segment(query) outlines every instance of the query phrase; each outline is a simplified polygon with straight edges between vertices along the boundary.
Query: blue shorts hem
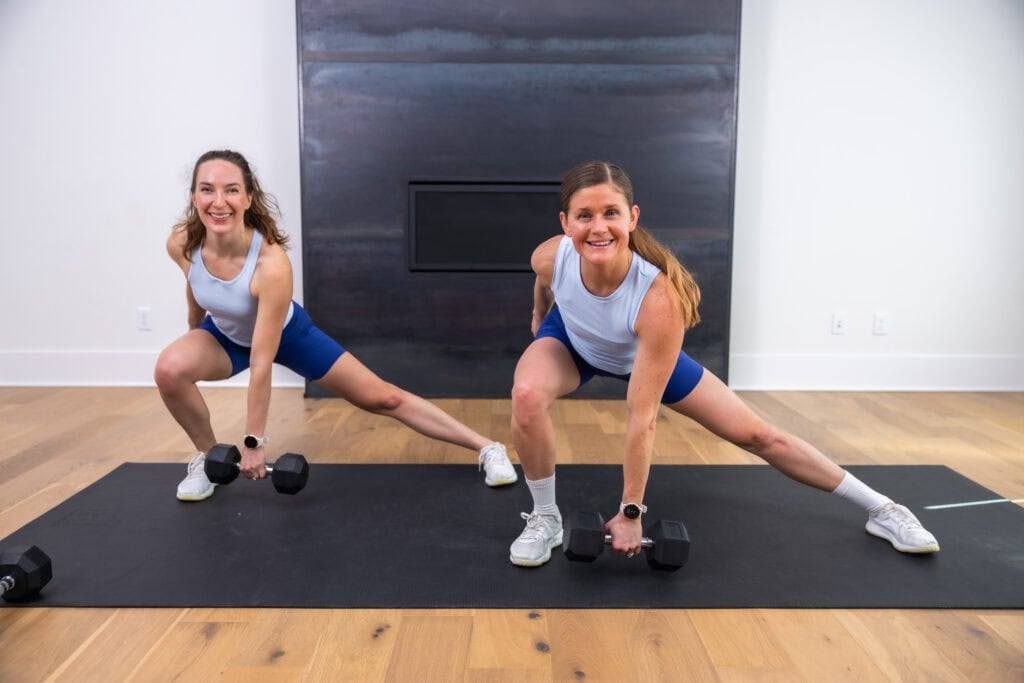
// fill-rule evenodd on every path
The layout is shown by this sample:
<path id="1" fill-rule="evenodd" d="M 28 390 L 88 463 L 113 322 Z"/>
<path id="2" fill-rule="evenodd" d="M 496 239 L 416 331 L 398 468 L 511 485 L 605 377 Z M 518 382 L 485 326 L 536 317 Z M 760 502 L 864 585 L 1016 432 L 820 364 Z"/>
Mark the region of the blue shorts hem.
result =
<path id="1" fill-rule="evenodd" d="M 307 312 L 297 303 L 293 302 L 294 309 L 291 319 L 282 331 L 281 340 L 274 362 L 288 368 L 311 382 L 322 378 L 346 351 L 341 345 L 313 324 Z M 232 365 L 231 377 L 236 375 L 249 368 L 251 348 L 239 344 L 229 339 L 216 325 L 208 314 L 198 327 L 212 334 L 228 355 Z"/>
<path id="2" fill-rule="evenodd" d="M 595 367 L 586 361 L 573 346 L 565 329 L 564 322 L 556 305 L 544 319 L 536 335 L 536 339 L 547 337 L 556 339 L 562 343 L 570 353 L 579 375 L 580 380 L 577 390 L 596 376 L 604 376 L 629 381 L 631 374 L 620 375 L 608 372 Z M 699 382 L 705 369 L 680 349 L 675 367 L 661 399 L 661 403 L 668 405 L 678 402 L 690 394 Z"/>

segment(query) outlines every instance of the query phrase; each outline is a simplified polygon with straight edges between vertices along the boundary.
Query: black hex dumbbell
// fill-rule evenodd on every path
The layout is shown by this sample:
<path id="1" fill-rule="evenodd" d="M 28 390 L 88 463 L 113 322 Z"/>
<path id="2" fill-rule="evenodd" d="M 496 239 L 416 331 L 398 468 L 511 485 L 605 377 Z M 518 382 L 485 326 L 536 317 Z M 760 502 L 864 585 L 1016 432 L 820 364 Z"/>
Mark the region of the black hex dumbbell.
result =
<path id="1" fill-rule="evenodd" d="M 653 569 L 664 571 L 677 571 L 685 565 L 688 559 L 690 542 L 686 527 L 679 521 L 661 520 L 648 527 L 641 543 L 646 552 L 648 564 Z M 605 545 L 611 544 L 613 538 L 604 531 L 605 522 L 599 513 L 577 511 L 566 517 L 563 523 L 563 551 L 568 560 L 592 562 L 603 552 Z"/>
<path id="2" fill-rule="evenodd" d="M 279 458 L 273 466 L 265 464 L 266 472 L 271 475 L 272 482 L 277 492 L 294 495 L 304 488 L 308 479 L 308 464 L 303 455 L 292 453 L 286 453 Z M 241 452 L 235 445 L 218 444 L 209 450 L 205 457 L 204 471 L 211 482 L 218 484 L 227 484 L 236 479 L 240 471 Z"/>
<path id="3" fill-rule="evenodd" d="M 40 591 L 52 578 L 52 566 L 50 558 L 36 546 L 0 551 L 0 595 L 6 601 L 20 601 L 29 599 L 37 595 Z"/>

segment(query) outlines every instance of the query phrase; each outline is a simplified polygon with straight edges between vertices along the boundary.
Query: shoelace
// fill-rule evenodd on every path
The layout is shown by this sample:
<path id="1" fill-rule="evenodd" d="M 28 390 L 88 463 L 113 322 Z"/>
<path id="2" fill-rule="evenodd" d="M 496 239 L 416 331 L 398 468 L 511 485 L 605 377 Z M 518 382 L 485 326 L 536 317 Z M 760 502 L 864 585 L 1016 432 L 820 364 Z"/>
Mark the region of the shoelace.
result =
<path id="1" fill-rule="evenodd" d="M 205 457 L 196 457 L 189 463 L 188 468 L 188 475 L 192 475 L 198 470 L 204 470 Z"/>
<path id="2" fill-rule="evenodd" d="M 540 514 L 536 512 L 530 513 L 520 512 L 521 519 L 527 520 L 526 528 L 520 536 L 520 539 L 526 541 L 535 541 L 539 540 L 543 534 L 543 522 Z"/>
<path id="3" fill-rule="evenodd" d="M 899 526 L 901 530 L 912 530 L 923 529 L 923 527 L 917 519 L 908 510 L 895 506 L 883 508 L 883 516 L 894 521 Z"/>
<path id="4" fill-rule="evenodd" d="M 500 453 L 496 448 L 490 447 L 486 447 L 480 454 L 478 459 L 479 465 L 478 471 L 483 469 L 485 466 L 490 467 L 496 465 L 496 460 L 501 461 Z"/>

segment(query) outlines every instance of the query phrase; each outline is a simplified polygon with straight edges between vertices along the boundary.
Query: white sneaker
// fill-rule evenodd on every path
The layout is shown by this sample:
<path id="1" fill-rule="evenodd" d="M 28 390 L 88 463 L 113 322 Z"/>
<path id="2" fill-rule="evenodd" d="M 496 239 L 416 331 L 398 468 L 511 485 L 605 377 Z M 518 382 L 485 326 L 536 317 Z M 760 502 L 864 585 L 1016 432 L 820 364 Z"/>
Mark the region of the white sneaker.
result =
<path id="1" fill-rule="evenodd" d="M 539 566 L 550 560 L 552 549 L 561 545 L 563 536 L 562 521 L 560 514 L 544 514 L 537 512 L 528 513 L 522 512 L 521 516 L 527 522 L 524 530 L 510 547 L 510 561 L 515 565 L 528 567 Z"/>
<path id="2" fill-rule="evenodd" d="M 212 483 L 207 477 L 204 470 L 205 460 L 205 452 L 199 452 L 189 463 L 186 476 L 178 486 L 177 491 L 177 499 L 184 501 L 198 501 L 206 499 L 213 494 L 216 484 Z"/>
<path id="3" fill-rule="evenodd" d="M 503 444 L 495 442 L 488 445 L 481 449 L 479 456 L 479 468 L 485 471 L 485 481 L 486 485 L 493 487 L 511 484 L 518 480 L 518 476 L 507 455 L 506 449 Z"/>
<path id="4" fill-rule="evenodd" d="M 898 550 L 908 553 L 929 553 L 939 551 L 939 545 L 934 536 L 924 528 L 914 514 L 907 507 L 890 502 L 877 511 L 870 514 L 865 528 L 868 533 L 887 540 Z"/>

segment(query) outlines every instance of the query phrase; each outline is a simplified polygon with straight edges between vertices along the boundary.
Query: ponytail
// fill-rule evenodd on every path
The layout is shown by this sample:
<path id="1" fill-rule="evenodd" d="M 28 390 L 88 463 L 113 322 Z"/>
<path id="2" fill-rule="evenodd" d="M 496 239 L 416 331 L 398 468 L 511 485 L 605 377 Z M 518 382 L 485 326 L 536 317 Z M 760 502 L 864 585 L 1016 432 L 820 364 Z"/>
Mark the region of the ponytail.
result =
<path id="1" fill-rule="evenodd" d="M 700 320 L 698 309 L 701 297 L 700 290 L 692 274 L 682 265 L 671 251 L 659 242 L 642 227 L 637 226 L 630 236 L 629 245 L 632 250 L 654 265 L 665 274 L 680 300 L 682 307 L 684 330 L 694 327 Z"/>

